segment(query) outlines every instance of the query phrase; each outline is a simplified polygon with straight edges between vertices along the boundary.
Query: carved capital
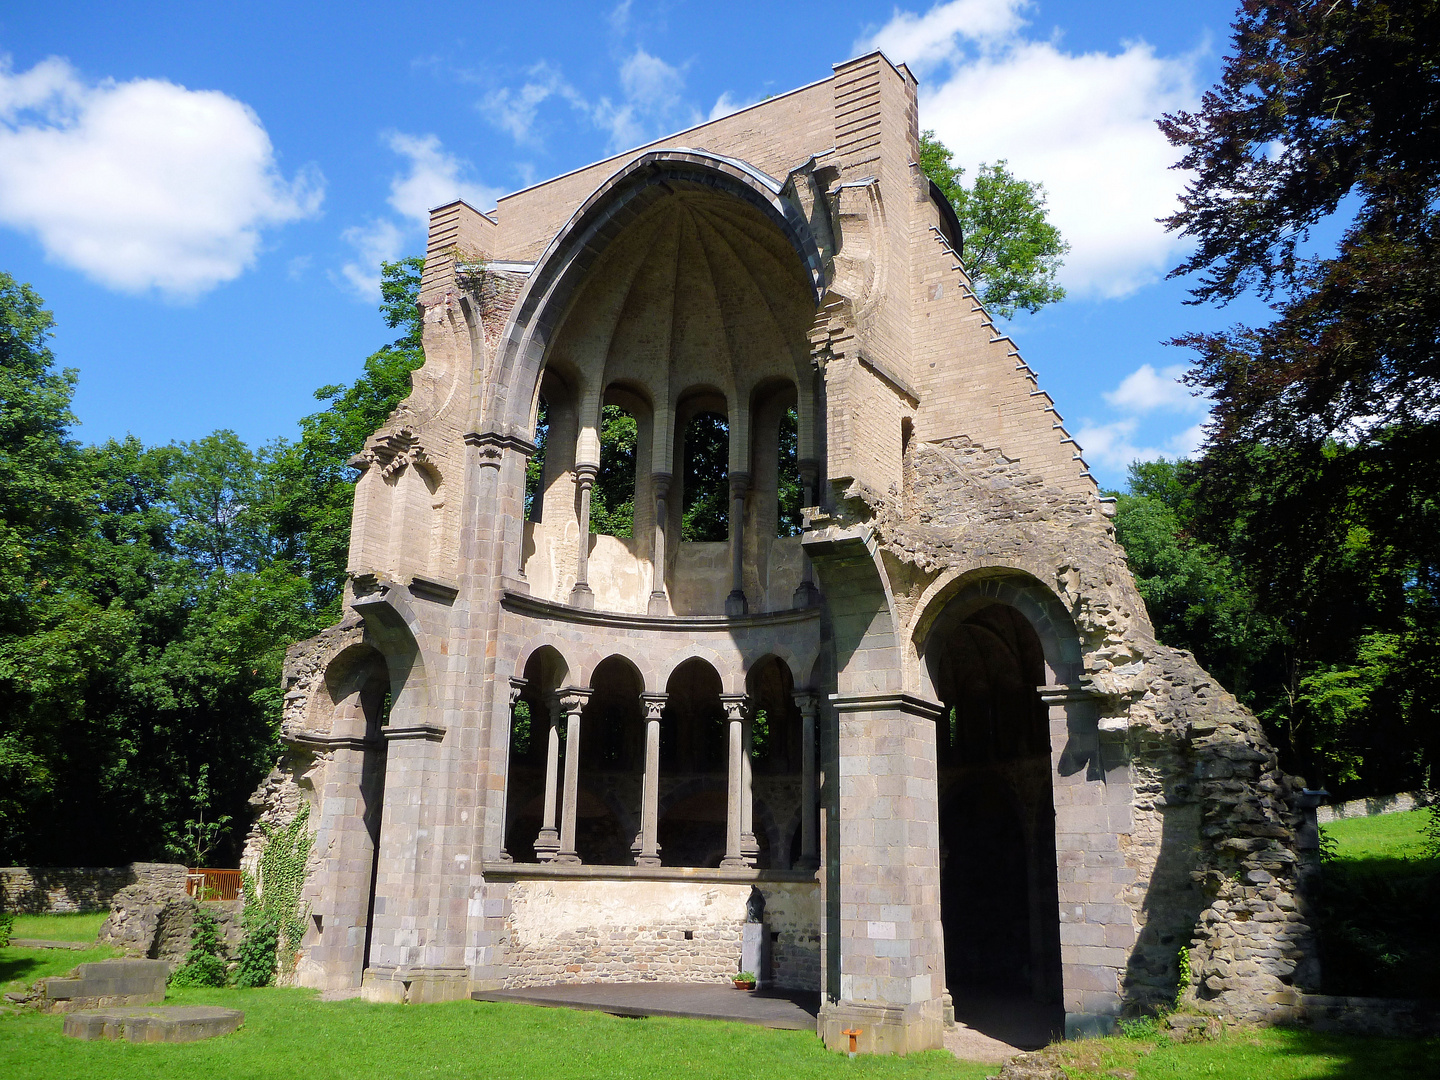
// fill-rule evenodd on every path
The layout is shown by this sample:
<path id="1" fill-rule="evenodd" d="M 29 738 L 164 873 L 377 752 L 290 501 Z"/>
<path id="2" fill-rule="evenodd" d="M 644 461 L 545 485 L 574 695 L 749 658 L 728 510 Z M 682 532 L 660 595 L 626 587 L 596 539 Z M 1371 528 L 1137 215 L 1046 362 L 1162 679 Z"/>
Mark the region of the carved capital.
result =
<path id="1" fill-rule="evenodd" d="M 509 680 L 509 704 L 513 708 L 520 699 L 527 682 L 524 678 L 511 677 Z"/>
<path id="2" fill-rule="evenodd" d="M 746 496 L 750 486 L 751 477 L 749 473 L 745 472 L 734 471 L 729 474 L 729 485 L 731 500 L 743 500 Z"/>
<path id="3" fill-rule="evenodd" d="M 573 716 L 583 711 L 592 693 L 592 689 L 587 687 L 566 686 L 557 691 L 560 707 L 565 714 Z"/>
<path id="4" fill-rule="evenodd" d="M 583 491 L 591 489 L 598 475 L 598 465 L 590 463 L 577 463 L 574 467 L 575 484 Z"/>
<path id="5" fill-rule="evenodd" d="M 646 720 L 660 720 L 669 695 L 665 693 L 642 693 L 640 697 Z"/>
<path id="6" fill-rule="evenodd" d="M 744 720 L 747 714 L 749 701 L 748 695 L 743 694 L 721 694 L 720 699 L 728 721 Z"/>
<path id="7" fill-rule="evenodd" d="M 792 692 L 792 698 L 804 719 L 814 719 L 818 713 L 819 703 L 819 695 L 813 690 L 797 690 Z"/>

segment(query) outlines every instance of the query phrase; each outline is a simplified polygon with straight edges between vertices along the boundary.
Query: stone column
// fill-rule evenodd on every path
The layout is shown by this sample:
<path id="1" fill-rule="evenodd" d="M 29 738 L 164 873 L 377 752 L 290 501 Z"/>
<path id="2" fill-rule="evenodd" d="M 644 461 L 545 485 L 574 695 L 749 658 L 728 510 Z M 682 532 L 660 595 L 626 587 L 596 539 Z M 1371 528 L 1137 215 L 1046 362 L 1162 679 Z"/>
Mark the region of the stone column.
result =
<path id="1" fill-rule="evenodd" d="M 559 750 L 560 746 L 559 725 L 562 704 L 558 698 L 550 698 L 547 709 L 548 717 L 545 785 L 542 826 L 534 846 L 538 861 L 547 862 L 554 860 L 560 848 L 560 840 L 556 825 L 557 793 L 559 778 Z"/>
<path id="2" fill-rule="evenodd" d="M 727 715 L 729 739 L 726 852 L 720 866 L 731 868 L 743 868 L 752 865 L 743 855 L 743 812 L 745 759 L 744 718 L 746 698 L 744 694 L 721 694 L 721 700 Z"/>
<path id="3" fill-rule="evenodd" d="M 591 693 L 590 688 L 566 687 L 560 691 L 560 705 L 567 718 L 566 729 L 566 747 L 564 761 L 564 798 L 559 840 L 561 845 L 554 861 L 573 865 L 580 863 L 575 844 L 578 797 L 578 777 L 580 760 L 581 716 Z"/>
<path id="4" fill-rule="evenodd" d="M 801 852 L 796 869 L 813 870 L 818 868 L 817 819 L 816 807 L 817 785 L 816 750 L 816 721 L 818 710 L 818 697 L 813 691 L 794 691 L 793 698 L 802 715 L 802 783 L 801 806 Z"/>
<path id="5" fill-rule="evenodd" d="M 512 677 L 509 680 L 509 704 L 511 712 L 511 728 L 506 750 L 505 763 L 505 782 L 502 790 L 500 812 L 501 830 L 499 850 L 496 856 L 498 862 L 513 862 L 513 858 L 506 848 L 505 844 L 506 830 L 508 826 L 508 796 L 512 782 L 513 756 L 511 751 L 514 741 L 514 709 L 520 699 L 527 682 L 524 678 Z M 532 718 L 532 738 L 533 736 L 533 716 Z"/>
<path id="6" fill-rule="evenodd" d="M 725 600 L 725 612 L 727 616 L 745 615 L 748 607 L 743 585 L 744 521 L 745 502 L 750 480 L 748 473 L 731 471 L 729 478 L 731 501 L 729 520 L 729 538 L 732 560 L 732 590 Z"/>
<path id="7" fill-rule="evenodd" d="M 939 704 L 902 693 L 833 694 L 831 700 L 838 714 L 838 779 L 839 850 L 827 855 L 838 862 L 840 998 L 822 1004 L 818 1025 L 826 1045 L 834 1050 L 848 1047 L 847 1029 L 858 1029 L 861 1053 L 907 1053 L 943 1046 L 945 972 L 940 907 L 938 796 L 934 725 L 944 711 Z"/>
<path id="8" fill-rule="evenodd" d="M 661 866 L 658 839 L 658 792 L 660 765 L 660 729 L 661 717 L 668 695 L 663 693 L 642 693 L 641 698 L 646 720 L 645 766 L 642 798 L 641 825 L 635 862 L 637 866 Z"/>
<path id="9" fill-rule="evenodd" d="M 754 833 L 753 818 L 753 730 L 752 726 L 754 702 L 747 699 L 746 703 L 743 734 L 741 810 L 741 853 L 748 865 L 753 866 L 758 862 L 759 845 Z"/>
<path id="10" fill-rule="evenodd" d="M 653 570 L 652 590 L 648 602 L 647 614 L 662 616 L 670 614 L 668 598 L 665 582 L 666 566 L 666 527 L 668 519 L 668 491 L 672 478 L 671 474 L 657 472 L 652 474 L 652 486 L 654 491 L 656 512 L 652 560 Z"/>
<path id="11" fill-rule="evenodd" d="M 815 606 L 820 602 L 820 593 L 813 580 L 813 567 L 807 553 L 802 548 L 801 561 L 801 580 L 792 596 L 792 607 L 797 609 Z M 806 509 L 816 506 L 816 493 L 819 471 L 818 461 L 808 459 L 796 461 L 802 488 L 802 507 Z"/>
<path id="12" fill-rule="evenodd" d="M 571 594 L 571 605 L 579 608 L 594 609 L 594 595 L 588 583 L 588 552 L 589 548 L 591 491 L 598 472 L 598 465 L 582 463 L 575 466 L 575 480 L 579 495 L 579 537 L 577 561 L 577 578 Z"/>

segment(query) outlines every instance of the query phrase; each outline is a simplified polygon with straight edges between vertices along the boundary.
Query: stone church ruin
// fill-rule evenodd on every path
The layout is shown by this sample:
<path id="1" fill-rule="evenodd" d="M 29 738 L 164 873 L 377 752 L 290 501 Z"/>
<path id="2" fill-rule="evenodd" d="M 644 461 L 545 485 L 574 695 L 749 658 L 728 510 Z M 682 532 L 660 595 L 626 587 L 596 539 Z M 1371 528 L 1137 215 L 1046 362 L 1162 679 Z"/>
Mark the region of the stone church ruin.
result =
<path id="1" fill-rule="evenodd" d="M 610 980 L 725 981 L 738 970 L 752 890 L 763 896 L 769 976 L 777 986 L 821 992 L 820 1034 L 837 1049 L 859 1028 L 861 1051 L 905 1052 L 939 1045 L 952 996 L 1000 992 L 1054 1005 L 1072 1034 L 1104 1029 L 1121 1013 L 1175 999 L 1180 949 L 1189 948 L 1194 998 L 1238 1020 L 1283 1018 L 1313 975 L 1303 903 L 1300 782 L 1282 773 L 1257 721 L 1185 654 L 1158 644 L 1094 480 L 1041 381 L 971 293 L 954 212 L 918 167 L 916 79 L 877 53 L 839 65 L 825 80 L 505 197 L 490 215 L 459 201 L 433 210 L 421 293 L 426 358 L 410 395 L 359 455 L 345 619 L 289 652 L 281 761 L 258 794 L 264 823 L 286 822 L 307 801 L 317 834 L 306 889 L 310 922 L 295 977 L 303 986 L 362 989 L 377 1000 L 439 1000 L 486 989 Z M 591 533 L 604 407 L 618 407 L 635 422 L 634 522 L 630 537 Z M 727 438 L 728 536 L 685 539 L 687 460 L 700 421 Z M 778 504 L 782 474 L 799 477 L 804 527 L 787 530 Z M 544 466 L 526 488 L 543 408 Z"/>

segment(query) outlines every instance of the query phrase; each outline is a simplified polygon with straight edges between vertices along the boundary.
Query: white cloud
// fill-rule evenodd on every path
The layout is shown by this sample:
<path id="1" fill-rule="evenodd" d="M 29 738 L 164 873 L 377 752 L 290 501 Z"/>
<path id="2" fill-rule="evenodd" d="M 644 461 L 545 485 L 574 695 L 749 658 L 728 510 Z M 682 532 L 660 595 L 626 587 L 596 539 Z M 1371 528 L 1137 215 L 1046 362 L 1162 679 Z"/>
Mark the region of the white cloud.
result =
<path id="1" fill-rule="evenodd" d="M 1072 246 L 1060 279 L 1075 296 L 1119 298 L 1155 280 L 1173 263 L 1182 244 L 1154 220 L 1173 211 L 1185 177 L 1170 167 L 1179 157 L 1154 125 L 1159 114 L 1198 103 L 1193 60 L 1186 56 L 1160 56 L 1146 42 L 1128 42 L 1117 52 L 1070 53 L 1056 41 L 1026 38 L 1019 13 L 1029 5 L 1015 0 L 956 0 L 936 6 L 923 16 L 897 11 L 883 28 L 856 45 L 860 50 L 882 46 L 893 59 L 936 74 L 920 88 L 921 127 L 933 128 L 972 177 L 979 163 L 1006 159 L 1015 175 L 1045 184 L 1052 219 Z"/>
<path id="2" fill-rule="evenodd" d="M 277 169 L 273 146 L 260 120 L 248 106 L 218 91 L 195 91 L 159 79 L 86 83 L 67 61 L 53 57 L 20 74 L 12 73 L 8 59 L 0 57 L 0 223 L 34 235 L 52 260 L 76 269 L 106 287 L 133 293 L 154 288 L 172 299 L 190 299 L 240 275 L 255 262 L 264 229 L 317 214 L 323 198 L 323 177 L 310 165 L 288 180 Z"/>
<path id="3" fill-rule="evenodd" d="M 1086 462 L 1122 474 L 1132 462 L 1154 460 L 1160 458 L 1188 458 L 1196 452 L 1205 438 L 1202 424 L 1195 424 L 1152 445 L 1142 445 L 1135 440 L 1139 420 L 1133 417 L 1102 424 L 1085 421 L 1075 433 L 1075 440 L 1080 445 Z"/>
<path id="4" fill-rule="evenodd" d="M 537 115 L 541 104 L 553 97 L 569 102 L 574 108 L 588 116 L 592 111 L 590 106 L 573 86 L 566 81 L 559 70 L 542 61 L 528 70 L 526 82 L 518 89 L 502 88 L 489 92 L 477 106 L 491 123 L 508 133 L 519 144 L 538 148 L 542 142 L 537 127 Z"/>
<path id="5" fill-rule="evenodd" d="M 736 99 L 728 90 L 721 93 L 708 115 L 707 121 L 713 121 L 732 114 L 755 104 L 760 100 L 758 97 L 750 99 Z"/>
<path id="6" fill-rule="evenodd" d="M 479 210 L 490 210 L 504 191 L 465 178 L 471 169 L 468 164 L 443 150 L 439 138 L 432 134 L 416 136 L 392 131 L 387 138 L 388 145 L 395 153 L 409 159 L 409 172 L 392 178 L 389 203 L 399 213 L 428 227 L 430 208 L 461 198 Z"/>
<path id="7" fill-rule="evenodd" d="M 1147 363 L 1125 377 L 1115 389 L 1102 395 L 1109 404 L 1129 415 L 1106 423 L 1084 420 L 1074 434 L 1088 463 L 1122 473 L 1132 461 L 1190 457 L 1198 450 L 1205 437 L 1203 425 L 1210 411 L 1207 398 L 1194 396 L 1179 380 L 1186 370 L 1185 365 L 1172 365 L 1158 371 Z M 1182 430 L 1144 443 L 1136 440 L 1142 419 L 1156 412 L 1186 414 L 1200 419 Z"/>
<path id="8" fill-rule="evenodd" d="M 962 36 L 974 42 L 984 44 L 1001 41 L 1017 32 L 1023 24 L 1019 12 L 1030 6 L 1029 0 L 954 0 L 949 3 L 939 3 L 923 16 L 895 9 L 890 22 L 856 46 L 856 54 L 879 48 L 895 61 L 907 63 L 917 75 L 931 70 L 942 62 L 953 59 L 958 49 L 956 37 Z"/>
<path id="9" fill-rule="evenodd" d="M 461 198 L 481 211 L 492 208 L 503 191 L 471 179 L 471 164 L 445 151 L 439 139 L 434 134 L 414 135 L 389 131 L 384 137 L 389 148 L 406 161 L 406 168 L 392 176 L 388 204 L 402 219 L 401 224 L 387 217 L 376 217 L 364 225 L 348 227 L 340 237 L 355 249 L 355 257 L 341 266 L 340 276 L 355 294 L 366 301 L 378 298 L 380 285 L 380 264 L 423 249 L 423 231 L 428 229 L 430 208 Z"/>
<path id="10" fill-rule="evenodd" d="M 341 266 L 341 274 L 360 298 L 371 301 L 380 295 L 380 264 L 385 261 L 395 261 L 404 254 L 407 236 L 406 231 L 389 219 L 374 219 L 366 225 L 347 228 L 342 234 L 342 239 L 356 248 L 357 258 Z"/>
<path id="11" fill-rule="evenodd" d="M 1195 395 L 1180 381 L 1187 370 L 1184 364 L 1171 365 L 1158 372 L 1152 365 L 1146 363 L 1126 377 L 1114 391 L 1105 392 L 1103 396 L 1110 404 L 1131 412 L 1145 412 L 1160 409 L 1197 413 L 1208 412 L 1208 402 L 1204 397 Z"/>
<path id="12" fill-rule="evenodd" d="M 529 69 L 520 88 L 503 87 L 489 92 L 477 105 L 491 123 L 510 134 L 517 144 L 538 148 L 542 145 L 540 110 L 551 99 L 562 101 L 609 135 L 608 149 L 613 152 L 640 145 L 664 134 L 702 122 L 704 115 L 684 100 L 685 72 L 637 46 L 621 63 L 617 71 L 619 94 L 603 96 L 593 103 L 568 82 L 558 68 L 542 61 Z M 725 93 L 716 104 L 716 110 L 739 108 Z"/>
<path id="13" fill-rule="evenodd" d="M 669 131 L 699 122 L 699 117 L 693 109 L 686 109 L 683 101 L 684 77 L 681 70 L 648 53 L 643 47 L 639 47 L 622 63 L 619 74 L 623 98 L 618 104 L 603 97 L 593 111 L 596 124 L 610 132 L 610 150 L 617 151 L 639 145 Z"/>

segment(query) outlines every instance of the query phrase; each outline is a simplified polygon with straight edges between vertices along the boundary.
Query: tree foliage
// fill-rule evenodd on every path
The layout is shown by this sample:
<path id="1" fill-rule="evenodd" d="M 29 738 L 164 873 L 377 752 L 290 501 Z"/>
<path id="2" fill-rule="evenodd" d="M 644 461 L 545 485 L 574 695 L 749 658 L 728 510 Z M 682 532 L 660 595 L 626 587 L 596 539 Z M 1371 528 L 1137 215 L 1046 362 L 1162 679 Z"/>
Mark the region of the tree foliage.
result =
<path id="1" fill-rule="evenodd" d="M 1014 177 L 1004 160 L 981 164 L 972 187 L 963 185 L 964 169 L 952 163 L 953 153 L 928 130 L 921 133 L 919 165 L 950 202 L 962 227 L 963 261 L 975 291 L 985 306 L 1009 319 L 1021 309 L 1032 312 L 1064 298 L 1066 292 L 1058 283 L 1058 274 L 1069 246 L 1047 216 L 1044 185 Z"/>
<path id="2" fill-rule="evenodd" d="M 1204 456 L 1189 481 L 1189 528 L 1242 571 L 1256 609 L 1277 626 L 1274 670 L 1254 683 L 1274 689 L 1263 711 L 1312 780 L 1375 790 L 1394 784 L 1419 785 L 1437 760 L 1435 666 L 1440 550 L 1435 461 L 1440 459 L 1440 249 L 1440 66 L 1440 4 L 1349 0 L 1308 3 L 1244 0 L 1220 83 L 1205 95 L 1198 111 L 1169 114 L 1159 122 L 1193 175 L 1169 227 L 1196 242 L 1193 254 L 1173 273 L 1193 276 L 1193 301 L 1226 304 L 1249 291 L 1272 305 L 1273 321 L 1176 339 L 1198 355 L 1187 381 L 1210 395 L 1215 407 Z M 1338 229 L 1333 251 L 1320 241 Z"/>
<path id="3" fill-rule="evenodd" d="M 253 450 L 227 430 L 187 444 L 147 447 L 134 438 L 85 447 L 71 435 L 75 372 L 57 371 L 47 343 L 53 320 L 33 291 L 0 274 L 0 591 L 0 861 L 105 866 L 136 859 L 237 860 L 251 791 L 274 761 L 281 700 L 280 677 L 286 646 L 334 621 L 343 587 L 354 471 L 347 462 L 409 390 L 409 372 L 420 363 L 418 314 L 414 302 L 421 260 L 386 265 L 384 316 L 403 336 L 370 357 L 355 385 L 320 390 L 327 408 L 303 420 L 300 440 Z"/>

